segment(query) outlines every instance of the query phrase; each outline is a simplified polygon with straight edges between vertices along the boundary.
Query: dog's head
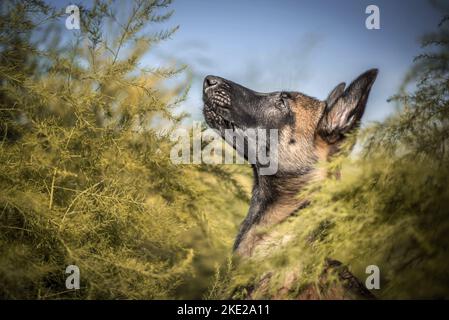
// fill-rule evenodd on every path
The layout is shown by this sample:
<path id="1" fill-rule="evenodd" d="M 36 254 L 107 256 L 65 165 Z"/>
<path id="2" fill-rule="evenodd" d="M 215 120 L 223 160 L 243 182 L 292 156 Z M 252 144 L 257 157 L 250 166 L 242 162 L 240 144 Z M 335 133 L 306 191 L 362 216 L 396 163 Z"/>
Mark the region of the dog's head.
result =
<path id="1" fill-rule="evenodd" d="M 228 80 L 214 76 L 207 76 L 204 81 L 203 92 L 204 107 L 203 111 L 206 122 L 211 127 L 219 131 L 221 135 L 225 138 L 225 130 L 245 130 L 254 128 L 263 129 L 277 129 L 279 138 L 278 151 L 279 174 L 291 174 L 307 172 L 317 160 L 327 157 L 336 151 L 347 134 L 358 126 L 365 109 L 369 93 L 378 73 L 375 68 L 362 74 L 346 88 L 345 83 L 338 84 L 331 92 L 325 102 L 298 92 L 285 92 L 259 93 Z"/>

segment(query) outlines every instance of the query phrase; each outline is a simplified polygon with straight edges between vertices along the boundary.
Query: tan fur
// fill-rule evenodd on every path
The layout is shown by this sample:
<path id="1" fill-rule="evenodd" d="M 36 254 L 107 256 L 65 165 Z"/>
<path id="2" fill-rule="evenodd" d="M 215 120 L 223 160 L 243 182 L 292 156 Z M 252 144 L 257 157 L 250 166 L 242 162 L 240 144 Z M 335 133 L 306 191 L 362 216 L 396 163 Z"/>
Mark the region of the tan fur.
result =
<path id="1" fill-rule="evenodd" d="M 272 240 L 277 235 L 269 233 L 264 233 L 262 228 L 271 226 L 280 223 L 290 216 L 298 207 L 298 200 L 293 198 L 285 199 L 276 203 L 268 208 L 266 213 L 257 226 L 249 231 L 240 245 L 237 252 L 240 256 L 251 256 L 256 246 L 270 245 L 272 244 Z"/>
<path id="2" fill-rule="evenodd" d="M 298 164 L 308 165 L 312 165 L 315 151 L 314 138 L 317 125 L 321 118 L 322 113 L 325 107 L 325 103 L 297 92 L 291 105 L 295 118 L 295 127 L 287 126 L 281 129 L 279 135 L 279 171 L 286 172 L 297 170 Z"/>
<path id="3" fill-rule="evenodd" d="M 296 124 L 296 135 L 304 137 L 311 137 L 315 135 L 315 131 L 325 106 L 325 103 L 314 98 L 298 93 L 295 98 L 292 108 L 295 114 Z"/>

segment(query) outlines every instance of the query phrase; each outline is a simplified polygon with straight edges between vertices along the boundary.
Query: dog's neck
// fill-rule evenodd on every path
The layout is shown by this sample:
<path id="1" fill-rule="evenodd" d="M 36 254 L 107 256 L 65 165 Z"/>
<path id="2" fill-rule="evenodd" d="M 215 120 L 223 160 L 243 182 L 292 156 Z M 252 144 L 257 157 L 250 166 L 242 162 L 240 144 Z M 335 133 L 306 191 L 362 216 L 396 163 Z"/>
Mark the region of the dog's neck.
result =
<path id="1" fill-rule="evenodd" d="M 254 183 L 249 211 L 245 219 L 242 224 L 234 245 L 234 249 L 239 255 L 246 256 L 251 255 L 253 249 L 259 238 L 256 233 L 255 229 L 256 227 L 273 225 L 281 222 L 299 210 L 305 207 L 308 203 L 307 199 L 299 196 L 300 192 L 316 175 L 316 170 L 311 170 L 305 173 L 279 176 L 267 176 L 259 175 L 257 168 L 253 167 L 254 175 Z"/>

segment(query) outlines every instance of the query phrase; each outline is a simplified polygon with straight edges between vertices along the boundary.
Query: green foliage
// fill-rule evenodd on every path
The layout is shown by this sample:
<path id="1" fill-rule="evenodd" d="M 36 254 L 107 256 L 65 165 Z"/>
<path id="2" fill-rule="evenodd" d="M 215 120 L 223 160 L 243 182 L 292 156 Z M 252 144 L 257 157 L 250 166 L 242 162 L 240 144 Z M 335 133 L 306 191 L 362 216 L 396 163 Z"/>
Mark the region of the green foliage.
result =
<path id="1" fill-rule="evenodd" d="M 187 87 L 184 81 L 169 89 L 162 80 L 178 75 L 185 67 L 141 67 L 142 60 L 154 44 L 170 37 L 177 28 L 150 33 L 148 26 L 167 20 L 172 13 L 165 10 L 171 2 L 166 0 L 147 1 L 140 0 L 120 6 L 109 1 L 97 1 L 89 8 L 81 8 L 81 32 L 66 30 L 60 12 L 40 1 L 10 1 L 2 5 L 0 21 L 0 275 L 0 298 L 64 298 L 113 299 L 201 297 L 217 264 L 225 260 L 225 252 L 229 252 L 237 222 L 245 210 L 245 203 L 234 198 L 242 192 L 235 167 L 217 172 L 207 167 L 173 165 L 170 160 L 171 143 L 169 136 L 184 116 L 174 116 L 173 109 L 185 99 Z M 65 267 L 76 264 L 81 270 L 81 290 L 73 291 L 65 289 Z M 156 130 L 153 123 L 163 121 L 167 124 L 165 131 Z"/>
<path id="2" fill-rule="evenodd" d="M 373 124 L 360 133 L 361 152 L 351 157 L 339 155 L 331 163 L 323 164 L 331 173 L 336 170 L 341 171 L 341 179 L 335 179 L 336 174 L 329 174 L 329 178 L 309 187 L 301 196 L 309 198 L 312 204 L 295 216 L 269 230 L 273 249 L 261 248 L 250 261 L 238 263 L 214 285 L 213 297 L 246 298 L 251 289 L 251 297 L 272 298 L 287 288 L 288 292 L 280 297 L 296 298 L 310 284 L 318 284 L 326 257 L 336 259 L 349 266 L 352 272 L 363 281 L 368 275 L 364 272 L 368 265 L 378 265 L 381 273 L 381 289 L 373 292 L 378 298 L 449 298 L 449 292 L 449 189 L 449 19 L 445 18 L 441 24 L 440 32 L 425 37 L 424 46 L 430 46 L 429 53 L 418 56 L 415 66 L 407 78 L 409 83 L 415 81 L 415 91 L 409 94 L 405 90 L 392 99 L 402 106 L 398 112 L 383 122 Z M 263 279 L 272 274 L 268 290 L 260 290 Z M 349 146 L 355 137 L 350 137 Z"/>

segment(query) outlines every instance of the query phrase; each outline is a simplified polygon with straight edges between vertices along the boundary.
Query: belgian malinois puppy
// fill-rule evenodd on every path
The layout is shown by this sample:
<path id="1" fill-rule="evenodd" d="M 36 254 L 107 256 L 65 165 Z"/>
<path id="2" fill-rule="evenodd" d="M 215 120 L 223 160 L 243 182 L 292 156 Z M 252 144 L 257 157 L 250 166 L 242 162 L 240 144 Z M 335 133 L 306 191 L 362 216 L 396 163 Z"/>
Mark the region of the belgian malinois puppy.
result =
<path id="1" fill-rule="evenodd" d="M 307 205 L 307 200 L 298 198 L 299 191 L 309 182 L 321 174 L 315 166 L 318 161 L 324 161 L 337 152 L 346 135 L 359 126 L 371 88 L 377 76 L 377 69 L 372 69 L 362 74 L 346 88 L 345 83 L 341 83 L 332 90 L 324 102 L 299 92 L 285 92 L 259 93 L 228 80 L 215 76 L 208 76 L 204 79 L 203 94 L 204 107 L 203 112 L 207 124 L 218 131 L 225 139 L 225 129 L 244 130 L 251 128 L 277 129 L 278 135 L 277 155 L 278 167 L 277 172 L 271 175 L 260 175 L 260 163 L 252 164 L 254 175 L 254 183 L 249 211 L 241 226 L 234 245 L 235 252 L 242 256 L 250 256 L 257 245 L 263 240 L 256 235 L 255 229 L 259 226 L 269 226 L 280 222 Z M 235 149 L 235 142 L 227 140 Z M 242 156 L 248 155 L 244 151 Z"/>

